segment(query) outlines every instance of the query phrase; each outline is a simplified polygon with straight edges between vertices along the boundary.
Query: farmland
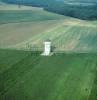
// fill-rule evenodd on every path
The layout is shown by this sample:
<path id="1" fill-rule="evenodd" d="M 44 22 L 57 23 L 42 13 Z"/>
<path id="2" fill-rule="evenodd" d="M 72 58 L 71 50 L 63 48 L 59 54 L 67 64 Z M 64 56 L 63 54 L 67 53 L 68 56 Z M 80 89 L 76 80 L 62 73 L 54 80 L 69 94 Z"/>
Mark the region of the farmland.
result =
<path id="1" fill-rule="evenodd" d="M 97 30 L 97 25 L 92 23 L 97 23 L 95 22 L 86 22 L 73 19 L 67 19 L 67 18 L 63 20 L 57 20 L 37 22 L 27 22 L 12 24 L 5 24 L 0 26 L 0 33 L 4 33 L 2 34 L 0 34 L 1 39 L 0 40 L 1 41 L 0 44 L 1 47 L 5 47 L 22 49 L 26 49 L 27 47 L 27 45 L 32 45 L 32 48 L 35 45 L 37 47 L 43 48 L 43 43 L 46 39 L 50 39 L 52 41 L 52 45 L 56 47 L 56 50 L 65 51 L 78 51 L 96 52 L 97 50 Z"/>
<path id="2" fill-rule="evenodd" d="M 19 9 L 18 6 L 13 7 L 12 5 L 9 5 L 9 10 L 8 8 L 8 4 L 5 8 L 1 6 L 0 15 L 0 34 L 1 32 L 0 37 L 0 47 L 7 47 L 11 45 L 15 45 L 25 41 L 28 41 L 30 37 L 31 38 L 39 34 L 43 33 L 48 30 L 57 26 L 61 24 L 59 23 L 63 23 L 62 22 L 65 17 L 61 15 L 50 13 L 45 11 L 41 8 L 30 7 L 26 7 L 24 6 Z"/>
<path id="3" fill-rule="evenodd" d="M 5 98 L 7 98 L 6 100 L 65 100 L 88 100 L 91 91 L 95 76 L 95 70 L 96 68 L 97 56 L 94 54 L 54 54 L 53 56 L 49 57 L 43 57 L 38 54 L 40 53 L 34 53 L 22 51 L 10 50 L 0 50 L 0 75 L 0 80 L 2 80 L 0 83 L 0 98 L 1 100 L 5 100 Z M 3 70 L 2 68 L 3 66 Z"/>
<path id="4" fill-rule="evenodd" d="M 48 39 L 49 39 L 52 41 L 52 45 L 55 47 L 55 51 L 59 51 L 82 52 L 96 52 L 97 50 L 97 21 L 86 21 L 69 17 L 56 14 L 45 11 L 41 8 L 37 8 L 31 7 L 26 8 L 25 6 L 18 8 L 19 7 L 15 5 L 14 9 L 12 5 L 9 8 L 9 10 L 7 6 L 5 8 L 1 7 L 2 8 L 0 11 L 0 33 L 0 48 L 4 48 L 23 49 L 32 49 L 36 47 L 37 48 L 43 49 L 43 42 Z M 29 47 L 30 44 L 30 48 Z"/>
<path id="5" fill-rule="evenodd" d="M 96 94 L 97 84 L 96 80 L 97 62 L 97 21 L 92 21 L 82 20 L 49 12 L 45 11 L 41 8 L 21 6 L 20 8 L 16 5 L 1 4 L 0 5 L 0 100 L 96 100 Z M 54 55 L 46 57 L 40 55 L 44 47 L 43 42 L 48 39 L 50 39 L 54 48 Z"/>

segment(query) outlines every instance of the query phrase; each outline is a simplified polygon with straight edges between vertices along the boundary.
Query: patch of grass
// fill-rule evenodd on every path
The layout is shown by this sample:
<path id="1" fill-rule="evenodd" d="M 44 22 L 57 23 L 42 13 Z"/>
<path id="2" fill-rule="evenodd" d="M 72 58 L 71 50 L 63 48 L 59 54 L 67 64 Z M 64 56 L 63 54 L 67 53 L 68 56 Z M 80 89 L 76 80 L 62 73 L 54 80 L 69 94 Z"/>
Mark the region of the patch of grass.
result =
<path id="1" fill-rule="evenodd" d="M 97 100 L 97 63 L 96 65 L 95 78 L 92 89 L 91 94 L 89 97 L 89 100 Z"/>
<path id="2" fill-rule="evenodd" d="M 24 51 L 23 53 L 23 51 L 13 50 L 8 50 L 0 49 L 0 73 L 2 73 L 7 70 L 11 68 L 13 64 L 14 66 L 15 63 L 19 63 L 17 62 L 22 61 L 20 60 L 27 56 L 29 55 L 29 51 L 28 53 Z"/>
<path id="3" fill-rule="evenodd" d="M 9 23 L 13 23 L 26 22 L 39 21 L 52 20 L 56 20 L 57 19 L 58 20 L 63 18 L 64 20 L 65 17 L 61 15 L 56 14 L 45 11 L 41 9 L 39 10 L 38 11 L 36 7 L 36 11 L 35 9 L 33 10 L 0 10 L 0 24 Z"/>
<path id="4" fill-rule="evenodd" d="M 1 59 L 2 59 L 0 62 L 0 68 L 2 68 L 2 61 L 4 62 L 5 60 L 5 65 L 8 66 L 12 66 L 8 69 L 4 70 L 0 73 L 0 99 L 3 100 L 7 99 L 5 100 L 65 100 L 63 99 L 70 100 L 87 100 L 88 96 L 89 97 L 93 83 L 95 74 L 96 62 L 97 59 L 96 54 L 56 54 L 52 56 L 48 57 L 43 57 L 36 53 L 36 54 L 29 52 L 9 51 L 2 51 L 4 52 L 0 58 Z M 8 54 L 13 55 L 13 52 L 16 57 L 12 60 L 14 61 L 9 60 L 9 64 L 10 63 L 14 63 L 12 65 L 8 65 L 6 60 L 3 59 L 4 57 L 7 59 L 9 59 L 13 58 L 13 56 L 7 56 L 6 54 L 7 52 L 11 52 Z M 18 62 L 14 62 L 15 59 L 17 60 L 17 58 L 20 59 Z"/>

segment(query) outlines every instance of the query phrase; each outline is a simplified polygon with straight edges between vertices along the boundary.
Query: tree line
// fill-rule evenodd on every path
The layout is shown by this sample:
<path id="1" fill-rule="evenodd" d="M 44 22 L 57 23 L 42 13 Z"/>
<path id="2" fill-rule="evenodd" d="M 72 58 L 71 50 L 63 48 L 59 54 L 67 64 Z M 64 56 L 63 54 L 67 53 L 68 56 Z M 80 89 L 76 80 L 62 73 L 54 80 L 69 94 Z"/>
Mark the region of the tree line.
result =
<path id="1" fill-rule="evenodd" d="M 23 5 L 33 6 L 38 7 L 42 7 L 46 10 L 52 12 L 60 14 L 67 16 L 69 16 L 81 19 L 88 20 L 96 20 L 97 18 L 97 6 L 96 2 L 94 5 L 85 5 L 87 6 L 79 5 L 69 5 L 64 3 L 64 0 L 3 0 L 4 2 L 16 4 Z"/>

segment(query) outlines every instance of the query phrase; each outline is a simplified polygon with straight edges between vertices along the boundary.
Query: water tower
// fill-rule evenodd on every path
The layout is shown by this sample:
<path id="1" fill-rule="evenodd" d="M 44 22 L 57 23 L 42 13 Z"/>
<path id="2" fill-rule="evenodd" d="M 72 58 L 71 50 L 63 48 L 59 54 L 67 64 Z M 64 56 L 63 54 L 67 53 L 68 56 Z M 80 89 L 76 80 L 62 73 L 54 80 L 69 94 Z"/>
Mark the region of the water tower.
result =
<path id="1" fill-rule="evenodd" d="M 51 53 L 51 41 L 50 40 L 46 40 L 44 43 L 44 51 L 42 55 L 47 56 L 49 56 Z"/>

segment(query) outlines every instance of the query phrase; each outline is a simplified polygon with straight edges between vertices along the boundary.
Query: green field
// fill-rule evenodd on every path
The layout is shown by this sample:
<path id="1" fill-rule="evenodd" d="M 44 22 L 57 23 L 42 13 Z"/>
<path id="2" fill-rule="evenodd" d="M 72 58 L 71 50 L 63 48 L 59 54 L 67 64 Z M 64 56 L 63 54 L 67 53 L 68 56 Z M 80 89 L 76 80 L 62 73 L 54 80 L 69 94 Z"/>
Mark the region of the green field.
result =
<path id="1" fill-rule="evenodd" d="M 0 24 L 14 23 L 18 22 L 16 23 L 21 22 L 30 22 L 35 21 L 35 22 L 39 21 L 52 20 L 59 20 L 63 18 L 61 17 L 66 18 L 63 16 L 59 15 L 47 12 L 42 9 L 32 8 L 32 10 L 0 10 Z"/>
<path id="2" fill-rule="evenodd" d="M 91 90 L 91 94 L 90 93 L 89 100 L 97 100 L 97 69 L 96 69 L 96 73 L 95 73 L 95 80 L 94 80 L 94 84 L 93 84 L 92 90 Z M 97 66 L 97 64 L 96 65 Z M 96 68 L 97 68 L 97 67 Z"/>
<path id="3" fill-rule="evenodd" d="M 49 57 L 43 57 L 38 54 L 40 53 L 34 53 L 22 51 L 10 50 L 0 50 L 0 81 L 1 79 L 0 86 L 0 100 L 88 100 L 91 93 L 91 91 L 93 84 L 95 76 L 96 67 L 97 59 L 97 55 L 93 54 L 54 54 L 53 56 Z"/>
<path id="4" fill-rule="evenodd" d="M 30 7 L 22 6 L 19 9 L 17 5 L 12 5 L 4 4 L 0 3 L 0 100 L 96 100 L 97 96 L 96 97 L 97 83 L 96 75 L 97 69 L 97 21 L 89 21 L 77 19 L 52 13 L 45 11 L 41 8 Z M 46 57 L 40 56 L 40 52 L 33 52 L 33 50 L 39 51 L 43 49 L 43 42 L 48 39 L 52 40 L 52 45 L 55 49 L 54 50 L 54 55 Z"/>

